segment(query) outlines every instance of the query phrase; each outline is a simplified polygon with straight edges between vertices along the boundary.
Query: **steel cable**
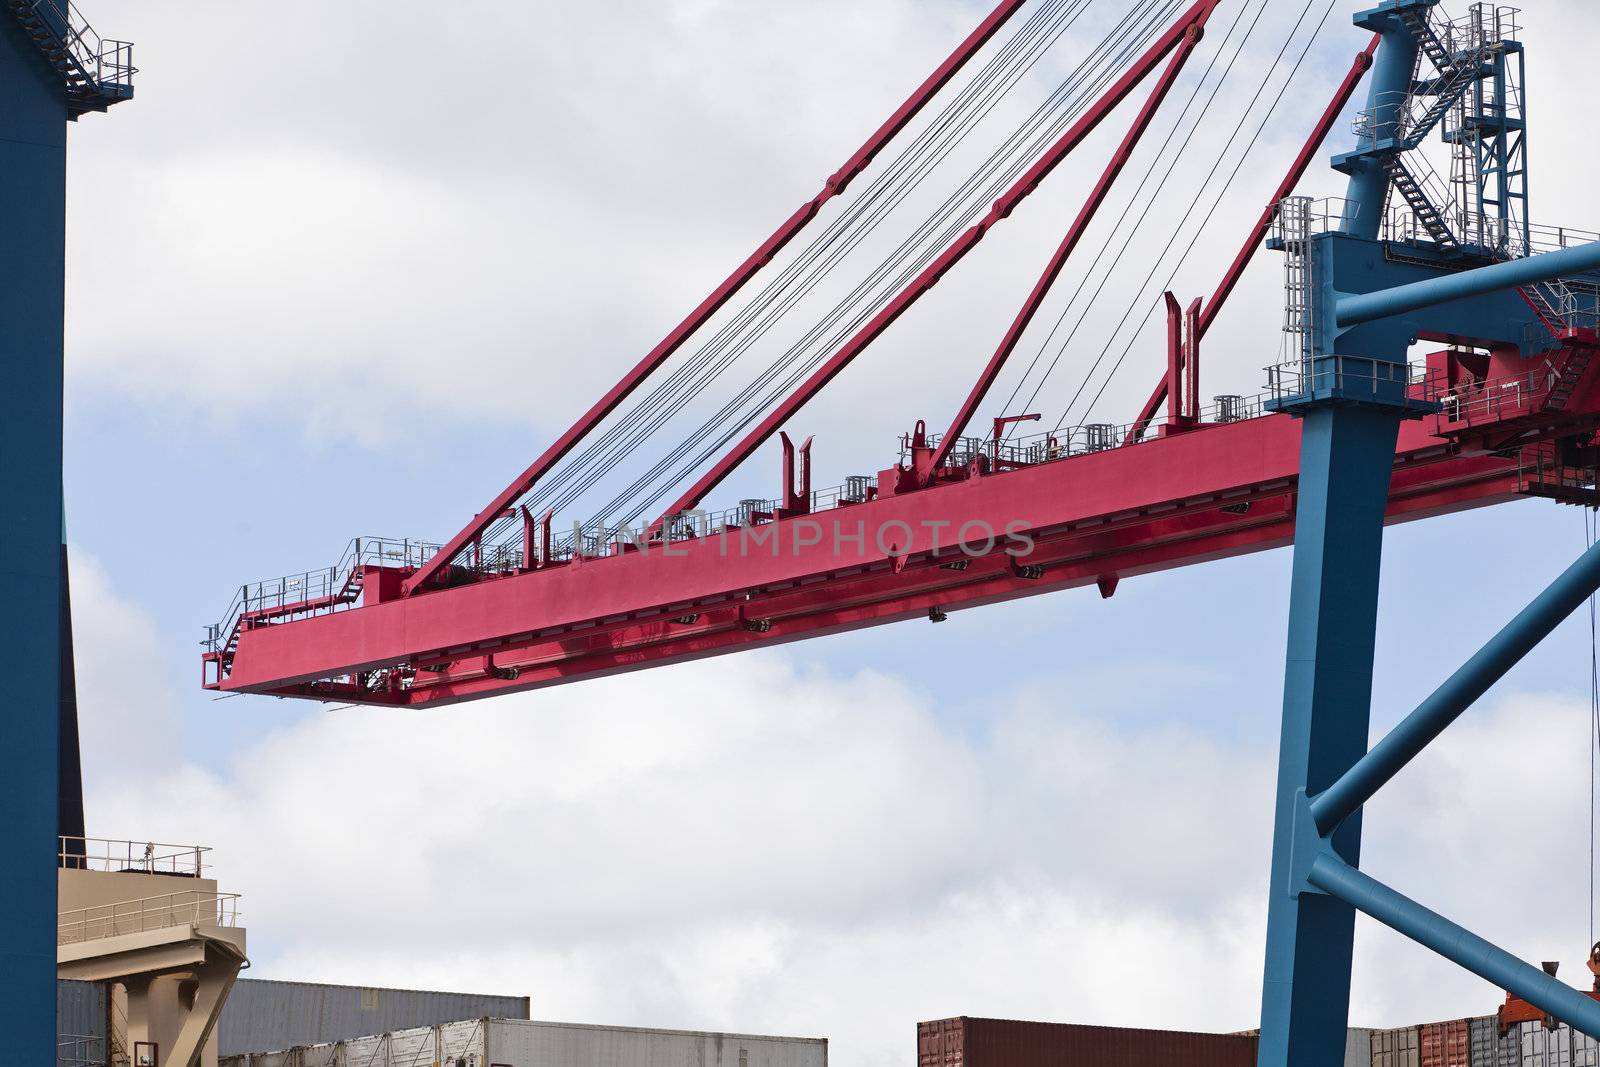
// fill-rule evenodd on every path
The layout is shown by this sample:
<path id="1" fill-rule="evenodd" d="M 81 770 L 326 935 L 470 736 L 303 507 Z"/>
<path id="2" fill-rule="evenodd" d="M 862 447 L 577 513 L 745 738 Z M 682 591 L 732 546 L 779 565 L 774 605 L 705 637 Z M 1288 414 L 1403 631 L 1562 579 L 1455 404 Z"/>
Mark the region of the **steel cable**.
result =
<path id="1" fill-rule="evenodd" d="M 863 194 L 851 200 L 846 213 L 837 219 L 709 341 L 693 359 L 680 365 L 671 377 L 657 387 L 588 448 L 551 474 L 533 500 L 548 500 L 551 492 L 589 467 L 608 466 L 637 441 L 617 446 L 630 434 L 638 436 L 641 421 L 655 414 L 735 336 L 773 303 L 775 299 L 861 219 L 883 214 L 885 199 L 907 184 L 916 184 L 943 156 L 929 157 L 929 150 L 953 124 L 971 122 L 975 101 L 981 118 L 1039 59 L 1045 50 L 1074 22 L 1092 0 L 1049 0 L 1029 20 L 896 159 L 874 177 Z M 499 523 L 493 530 L 502 532 L 507 523 Z M 660 423 L 646 424 L 646 434 Z"/>
<path id="2" fill-rule="evenodd" d="M 1138 36 L 1125 40 L 1119 49 L 1110 66 L 1096 79 L 1096 84 L 1078 94 L 1078 99 L 1073 102 L 1073 111 L 1068 112 L 1067 117 L 1055 120 L 1053 127 L 1047 129 L 1045 133 L 1036 137 L 1024 158 L 1009 165 L 1005 174 L 999 180 L 992 182 L 977 202 L 976 208 L 986 207 L 988 202 L 1000 193 L 1037 155 L 1069 123 L 1077 109 L 1087 104 L 1091 92 L 1097 95 L 1099 87 L 1110 80 L 1121 67 L 1129 54 L 1139 47 L 1140 41 L 1146 37 L 1151 26 L 1159 27 L 1159 21 L 1165 14 L 1163 8 L 1177 5 L 1163 5 L 1149 10 L 1144 14 L 1152 20 Z M 877 310 L 870 306 L 846 326 L 845 330 L 835 337 L 828 348 L 816 354 L 797 371 L 792 372 L 782 386 L 767 397 L 757 411 L 762 410 L 781 397 L 786 389 L 790 388 L 832 351 L 832 343 L 840 341 Z M 944 241 L 956 235 L 975 217 L 974 210 L 969 208 L 964 217 L 944 232 L 941 242 L 928 250 L 914 263 L 900 274 L 892 288 L 884 293 L 885 297 L 902 286 L 919 272 L 943 246 Z M 722 434 L 718 443 L 695 459 L 684 471 L 691 471 L 708 457 L 710 452 L 728 440 L 752 419 L 753 415 L 738 422 Z M 684 454 L 684 449 L 680 446 L 643 479 L 630 489 L 630 493 L 637 493 L 650 478 L 658 476 L 667 460 L 674 459 Z M 787 364 L 781 361 L 751 385 L 758 388 L 776 379 L 776 375 L 782 371 Z M 637 518 L 656 497 L 651 496 L 635 504 L 629 512 L 629 522 Z M 599 513 L 600 517 L 616 514 L 629 494 L 624 494 Z M 716 426 L 709 423 L 684 444 L 694 444 L 704 440 Z M 1008 143 L 1014 145 L 1029 131 L 1025 128 L 1012 137 Z M 744 394 L 735 400 L 735 406 L 752 395 L 752 389 L 747 387 Z M 963 191 L 972 187 L 976 179 L 985 176 L 980 173 L 964 184 Z M 958 195 L 945 202 L 947 207 L 958 200 Z M 951 217 L 948 210 L 941 213 L 945 218 Z M 1039 123 L 1032 123 L 1033 129 L 1038 129 Z M 724 415 L 729 408 L 725 408 L 719 416 Z M 675 484 L 676 477 L 666 485 Z M 591 527 L 596 524 L 592 520 Z M 994 168 L 989 168 L 991 174 Z M 876 275 L 881 276 L 881 270 Z"/>
<path id="3" fill-rule="evenodd" d="M 1263 131 L 1285 96 L 1288 89 L 1325 26 L 1337 0 L 1330 0 L 1329 4 L 1286 79 L 1252 135 L 1243 152 L 1219 190 L 1197 229 L 1160 288 L 1167 289 L 1198 243 L 1200 238 L 1258 142 Z M 1293 31 L 1267 74 L 1229 139 L 1228 145 L 1215 162 L 1185 215 L 1192 213 L 1197 206 L 1212 178 L 1226 157 L 1226 152 L 1246 123 L 1255 103 L 1270 82 L 1272 71 L 1277 68 L 1293 39 Z M 1092 409 L 1098 402 L 1124 362 L 1138 336 L 1138 329 L 1130 337 L 1086 410 Z M 1143 284 L 1148 284 L 1177 237 L 1175 231 Z M 1316 0 L 1309 0 L 1295 26 L 1296 31 Z M 1147 322 L 1157 306 L 1152 305 L 1139 329 Z M 1066 422 L 1066 412 L 1057 424 L 1058 429 Z M 1131 306 L 1137 306 L 1137 294 Z"/>
<path id="4" fill-rule="evenodd" d="M 687 440 L 669 452 L 632 488 L 635 492 L 684 454 L 687 449 L 715 430 L 717 422 L 750 400 L 758 389 L 768 384 L 808 346 L 814 343 L 828 327 L 837 324 L 866 291 L 886 277 L 888 272 L 904 261 L 919 239 L 925 238 L 942 218 L 947 218 L 962 194 L 970 190 L 982 176 L 982 172 L 970 178 L 925 222 L 823 319 L 818 322 L 778 360 Z M 990 162 L 1002 159 L 1007 148 L 1012 150 L 1026 130 L 1026 126 L 991 155 Z M 885 290 L 856 318 L 860 320 L 876 312 L 876 305 L 886 302 L 893 290 Z M 1036 110 L 1031 122 L 1036 129 L 1040 117 L 1048 113 L 1050 102 Z M 1059 104 L 1060 94 L 1074 82 L 1070 78 L 1068 83 L 1051 98 Z M 1123 21 L 1124 26 L 1138 12 L 1131 12 Z M 1073 77 L 1081 81 L 1082 64 Z M 1103 56 L 1103 46 L 1091 59 Z M 601 515 L 614 513 L 609 506 Z M 1147 5 L 1146 10 L 1160 10 Z"/>

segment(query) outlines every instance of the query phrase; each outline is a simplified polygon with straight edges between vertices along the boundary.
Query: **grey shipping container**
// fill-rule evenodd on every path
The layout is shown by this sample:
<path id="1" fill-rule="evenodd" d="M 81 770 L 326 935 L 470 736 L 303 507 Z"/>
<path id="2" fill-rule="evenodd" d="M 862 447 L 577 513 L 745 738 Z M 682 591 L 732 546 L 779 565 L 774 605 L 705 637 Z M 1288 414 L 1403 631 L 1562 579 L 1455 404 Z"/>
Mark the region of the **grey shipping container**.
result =
<path id="1" fill-rule="evenodd" d="M 108 1015 L 108 993 L 105 984 L 68 980 L 57 980 L 57 1001 L 58 1067 L 87 1067 L 105 1062 Z"/>
<path id="2" fill-rule="evenodd" d="M 491 1017 L 526 1020 L 531 1013 L 528 997 L 486 995 L 249 979 L 240 979 L 232 990 L 218 1023 L 219 1055 L 288 1049 L 472 1018 Z"/>
<path id="3" fill-rule="evenodd" d="M 1418 1027 L 1405 1027 L 1394 1029 L 1373 1031 L 1371 1037 L 1372 1067 L 1420 1067 L 1420 1038 Z"/>
<path id="4" fill-rule="evenodd" d="M 1352 1028 L 1347 1031 L 1347 1040 L 1344 1067 L 1371 1067 L 1372 1059 L 1371 1054 L 1372 1030 Z"/>
<path id="5" fill-rule="evenodd" d="M 1152 1064 L 1182 1064 L 1186 1067 L 1255 1067 L 1258 1041 L 1254 1035 L 1199 1033 L 959 1017 L 918 1024 L 918 1067 L 1148 1067 Z"/>
<path id="6" fill-rule="evenodd" d="M 1486 1016 L 1470 1019 L 1471 1067 L 1521 1067 L 1521 1039 L 1519 1030 L 1515 1027 L 1510 1028 L 1506 1034 L 1501 1035 L 1497 1016 Z"/>
<path id="7" fill-rule="evenodd" d="M 760 1036 L 729 1033 L 614 1027 L 524 1020 L 480 1019 L 400 1031 L 337 1043 L 272 1052 L 223 1057 L 219 1067 L 409 1067 L 414 1064 L 439 1064 L 445 1067 L 827 1067 L 827 1039 Z"/>
<path id="8" fill-rule="evenodd" d="M 1600 1059 L 1600 1048 L 1595 1040 L 1565 1024 L 1547 1029 L 1541 1022 L 1524 1022 L 1517 1026 L 1521 1047 L 1521 1067 L 1596 1067 Z"/>

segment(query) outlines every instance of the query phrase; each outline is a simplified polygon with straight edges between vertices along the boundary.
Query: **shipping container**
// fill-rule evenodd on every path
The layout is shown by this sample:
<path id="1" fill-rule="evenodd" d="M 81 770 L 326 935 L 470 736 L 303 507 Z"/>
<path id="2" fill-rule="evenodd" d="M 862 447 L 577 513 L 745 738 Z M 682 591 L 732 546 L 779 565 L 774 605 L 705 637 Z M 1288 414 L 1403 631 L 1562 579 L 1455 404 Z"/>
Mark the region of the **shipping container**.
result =
<path id="1" fill-rule="evenodd" d="M 1149 1067 L 1153 1064 L 1182 1064 L 1186 1067 L 1255 1067 L 1258 1040 L 1251 1035 L 1198 1033 L 960 1017 L 923 1023 L 918 1025 L 918 1067 Z"/>
<path id="2" fill-rule="evenodd" d="M 399 989 L 242 979 L 235 984 L 218 1022 L 218 1050 L 220 1055 L 297 1048 L 413 1028 L 426 1027 L 462 1019 L 490 1017 L 527 1020 L 530 1015 L 530 998 Z"/>
<path id="3" fill-rule="evenodd" d="M 57 1067 L 91 1067 L 106 1062 L 108 1013 L 108 992 L 105 984 L 70 980 L 57 980 Z"/>
<path id="4" fill-rule="evenodd" d="M 1420 1037 L 1418 1027 L 1406 1027 L 1394 1029 L 1373 1031 L 1371 1040 L 1372 1058 L 1372 1067 L 1420 1067 Z"/>
<path id="5" fill-rule="evenodd" d="M 1595 1040 L 1563 1024 L 1548 1028 L 1541 1022 L 1524 1022 L 1517 1025 L 1521 1048 L 1521 1067 L 1600 1067 L 1600 1048 Z"/>
<path id="6" fill-rule="evenodd" d="M 422 1064 L 444 1067 L 827 1067 L 827 1039 L 778 1037 L 723 1033 L 615 1027 L 522 1020 L 478 1019 L 280 1051 L 222 1057 L 219 1067 L 411 1067 Z"/>
<path id="7" fill-rule="evenodd" d="M 1344 1067 L 1372 1067 L 1372 1030 L 1361 1028 L 1350 1028 L 1347 1032 L 1344 1061 Z M 1259 1039 L 1260 1029 L 1235 1032 L 1234 1036 L 1244 1036 Z"/>
<path id="8" fill-rule="evenodd" d="M 1460 1019 L 1426 1024 L 1420 1027 L 1420 1067 L 1471 1067 L 1471 1048 L 1470 1019 Z"/>
<path id="9" fill-rule="evenodd" d="M 1372 1061 L 1371 1048 L 1372 1030 L 1352 1028 L 1347 1033 L 1347 1040 L 1344 1067 L 1371 1067 Z"/>
<path id="10" fill-rule="evenodd" d="M 1521 1067 L 1521 1042 L 1519 1029 L 1513 1027 L 1504 1034 L 1500 1032 L 1498 1015 L 1470 1019 L 1471 1067 Z"/>

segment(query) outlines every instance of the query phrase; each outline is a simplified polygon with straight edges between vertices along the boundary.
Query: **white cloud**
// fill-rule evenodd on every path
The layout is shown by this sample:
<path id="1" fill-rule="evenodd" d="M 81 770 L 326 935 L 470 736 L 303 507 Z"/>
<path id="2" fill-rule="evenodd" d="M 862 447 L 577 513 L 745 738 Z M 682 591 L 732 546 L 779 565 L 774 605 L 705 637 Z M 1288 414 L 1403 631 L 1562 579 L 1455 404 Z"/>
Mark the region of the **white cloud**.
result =
<path id="1" fill-rule="evenodd" d="M 160 780 L 106 785 L 91 803 L 160 837 L 212 844 L 226 887 L 243 892 L 259 974 L 276 978 L 501 990 L 532 995 L 536 1017 L 829 1035 L 839 1064 L 903 1062 L 914 1021 L 959 1013 L 1217 1029 L 1253 1026 L 1259 994 L 1272 763 L 1270 744 L 1213 741 L 1177 722 L 1127 728 L 1044 691 L 1003 694 L 991 709 L 993 731 L 973 737 L 940 720 L 935 698 L 878 673 L 844 677 L 798 668 L 785 655 L 749 654 L 421 715 L 350 709 L 309 718 L 242 750 L 223 774 L 183 768 Z M 1472 716 L 1372 806 L 1368 869 L 1531 956 L 1576 959 L 1584 936 L 1583 707 L 1569 700 L 1513 698 Z M 1355 1019 L 1387 1024 L 1492 1011 L 1497 991 L 1362 921 Z"/>
<path id="2" fill-rule="evenodd" d="M 182 737 L 172 693 L 164 681 L 165 655 L 162 636 L 143 608 L 119 594 L 109 576 L 95 558 L 74 548 L 70 551 L 75 662 L 84 782 L 136 781 L 183 754 Z M 115 835 L 125 831 L 118 820 L 92 810 L 90 832 Z"/>

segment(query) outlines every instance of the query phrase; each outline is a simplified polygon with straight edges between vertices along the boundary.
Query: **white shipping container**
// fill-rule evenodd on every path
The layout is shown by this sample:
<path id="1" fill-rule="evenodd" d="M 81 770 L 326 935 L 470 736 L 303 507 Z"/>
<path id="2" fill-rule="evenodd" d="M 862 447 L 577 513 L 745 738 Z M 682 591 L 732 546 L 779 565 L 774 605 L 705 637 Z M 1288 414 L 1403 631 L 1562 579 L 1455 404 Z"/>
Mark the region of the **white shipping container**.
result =
<path id="1" fill-rule="evenodd" d="M 487 1031 L 489 1060 L 483 1067 L 706 1067 L 827 1067 L 827 1039 L 779 1037 L 721 1033 L 611 1027 L 518 1020 L 491 1020 Z"/>
<path id="2" fill-rule="evenodd" d="M 827 1067 L 827 1040 L 722 1033 L 615 1027 L 520 1020 L 486 1019 L 472 1020 L 278 1052 L 222 1057 L 219 1067 L 414 1067 L 419 1064 L 444 1067 Z"/>

